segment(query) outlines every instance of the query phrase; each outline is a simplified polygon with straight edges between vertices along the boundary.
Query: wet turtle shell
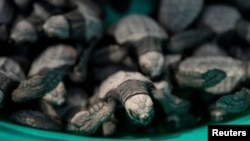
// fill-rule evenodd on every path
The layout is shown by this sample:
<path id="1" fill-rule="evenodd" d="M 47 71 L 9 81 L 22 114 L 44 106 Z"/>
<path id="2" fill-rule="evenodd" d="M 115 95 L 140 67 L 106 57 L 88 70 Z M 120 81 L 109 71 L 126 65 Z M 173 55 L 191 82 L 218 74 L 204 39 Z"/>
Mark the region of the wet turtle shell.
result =
<path id="1" fill-rule="evenodd" d="M 146 37 L 150 37 L 162 40 L 166 40 L 168 37 L 168 36 L 162 28 L 151 18 L 143 15 L 135 14 L 133 15 L 127 16 L 120 20 L 117 24 L 115 28 L 114 33 L 115 38 L 119 44 L 124 44 L 124 43 L 137 41 Z"/>
<path id="2" fill-rule="evenodd" d="M 63 44 L 59 44 L 57 45 L 51 46 L 49 47 L 36 58 L 32 64 L 29 72 L 29 76 L 32 76 L 36 74 L 40 71 L 45 68 L 50 68 L 48 69 L 56 68 L 62 66 L 73 66 L 77 57 L 77 53 L 75 49 L 72 46 Z"/>
<path id="3" fill-rule="evenodd" d="M 245 67 L 243 62 L 240 61 L 230 57 L 216 56 L 207 56 L 202 58 L 200 57 L 191 57 L 186 59 L 180 63 L 176 76 L 177 81 L 180 86 L 188 87 L 199 88 L 203 87 L 202 89 L 207 92 L 209 93 L 216 94 L 221 94 L 228 93 L 235 89 L 239 84 L 241 82 L 245 79 L 246 73 Z M 207 82 L 202 78 L 205 78 L 203 74 L 208 75 L 206 76 L 210 77 L 209 83 L 215 83 L 209 87 L 204 87 L 202 85 Z M 216 69 L 221 70 L 225 72 L 226 73 L 226 77 L 222 78 L 224 76 L 216 76 L 217 71 L 214 70 Z"/>

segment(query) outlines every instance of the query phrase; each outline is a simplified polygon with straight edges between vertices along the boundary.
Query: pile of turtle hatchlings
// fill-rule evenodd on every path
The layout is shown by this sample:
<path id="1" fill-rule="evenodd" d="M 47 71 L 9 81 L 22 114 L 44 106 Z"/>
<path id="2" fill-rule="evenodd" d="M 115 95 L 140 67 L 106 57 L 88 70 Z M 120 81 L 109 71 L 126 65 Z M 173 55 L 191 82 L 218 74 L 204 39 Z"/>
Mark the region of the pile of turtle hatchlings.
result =
<path id="1" fill-rule="evenodd" d="M 164 132 L 175 132 L 189 128 L 194 128 L 202 124 L 224 122 L 243 114 L 247 112 L 250 106 L 250 92 L 249 88 L 250 70 L 250 17 L 250 0 L 161 0 L 152 14 L 148 15 L 134 14 L 125 15 L 106 29 L 103 25 L 103 13 L 102 0 L 12 0 L 0 0 L 0 34 L 1 49 L 0 56 L 0 90 L 1 116 L 3 120 L 35 128 L 64 132 L 87 136 L 108 136 L 140 134 L 152 135 Z"/>

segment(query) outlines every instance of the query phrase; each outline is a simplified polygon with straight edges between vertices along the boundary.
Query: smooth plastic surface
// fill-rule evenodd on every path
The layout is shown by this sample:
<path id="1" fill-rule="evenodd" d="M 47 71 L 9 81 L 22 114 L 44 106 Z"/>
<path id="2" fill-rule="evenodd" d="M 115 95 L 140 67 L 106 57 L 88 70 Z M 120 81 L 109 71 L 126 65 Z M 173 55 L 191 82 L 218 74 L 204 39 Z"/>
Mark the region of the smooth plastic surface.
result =
<path id="1" fill-rule="evenodd" d="M 203 141 L 207 140 L 207 126 L 203 126 L 181 132 L 170 134 L 166 134 L 157 136 L 153 136 L 149 137 L 148 136 L 137 138 L 130 136 L 125 137 L 121 138 L 98 138 L 88 137 L 70 134 L 67 133 L 55 132 L 43 130 L 31 128 L 15 124 L 0 120 L 0 140 L 3 141 L 35 141 L 33 140 L 40 141 L 85 141 L 83 140 L 90 141 L 94 141 L 123 140 L 148 141 L 152 140 L 181 141 L 187 140 L 190 141 Z M 239 117 L 222 124 L 229 124 L 233 125 L 238 124 L 250 124 L 250 112 L 248 112 L 243 116 Z"/>

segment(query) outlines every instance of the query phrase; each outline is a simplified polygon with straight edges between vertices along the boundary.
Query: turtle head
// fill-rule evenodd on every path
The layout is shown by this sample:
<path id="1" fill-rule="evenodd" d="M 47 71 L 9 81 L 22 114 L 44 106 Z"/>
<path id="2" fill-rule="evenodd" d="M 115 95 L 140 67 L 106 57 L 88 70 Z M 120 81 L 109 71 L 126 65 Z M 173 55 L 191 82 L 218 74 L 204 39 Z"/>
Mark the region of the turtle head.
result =
<path id="1" fill-rule="evenodd" d="M 125 102 L 125 108 L 128 115 L 135 123 L 145 125 L 149 124 L 152 120 L 154 115 L 154 111 L 152 99 L 151 100 L 150 96 L 143 94 L 138 94 L 128 98 Z"/>
<path id="2" fill-rule="evenodd" d="M 140 56 L 139 58 L 139 62 L 140 68 L 142 72 L 143 73 L 153 79 L 159 77 L 161 74 L 163 70 L 164 66 L 164 58 L 162 54 L 162 53 L 155 51 L 151 51 L 146 53 L 145 53 Z"/>
<path id="3" fill-rule="evenodd" d="M 48 19 L 46 21 L 43 26 L 43 31 L 44 29 L 45 35 L 46 33 L 48 37 L 54 38 L 65 39 L 69 37 L 70 36 L 69 29 L 70 31 L 69 26 L 69 25 L 66 19 L 63 15 L 54 15 L 56 16 L 52 16 Z"/>

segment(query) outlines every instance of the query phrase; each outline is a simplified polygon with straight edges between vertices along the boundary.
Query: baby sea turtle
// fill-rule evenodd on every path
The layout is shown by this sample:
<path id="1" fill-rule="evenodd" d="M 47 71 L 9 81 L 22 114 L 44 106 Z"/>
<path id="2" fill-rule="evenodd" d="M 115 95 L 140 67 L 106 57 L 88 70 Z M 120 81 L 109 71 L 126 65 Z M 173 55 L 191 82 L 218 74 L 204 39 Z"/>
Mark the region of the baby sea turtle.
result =
<path id="1" fill-rule="evenodd" d="M 49 47 L 36 58 L 32 64 L 30 70 L 28 74 L 28 79 L 21 82 L 21 83 L 17 89 L 13 91 L 12 98 L 13 101 L 18 102 L 24 102 L 33 99 L 35 99 L 43 97 L 47 93 L 55 89 L 62 80 L 66 72 L 65 66 L 66 67 L 71 67 L 74 65 L 77 54 L 75 49 L 71 46 L 63 44 L 59 44 L 57 45 L 51 46 Z"/>
<path id="2" fill-rule="evenodd" d="M 95 133 L 98 127 L 110 119 L 114 113 L 115 109 L 121 106 L 124 107 L 127 114 L 130 119 L 131 119 L 132 123 L 145 126 L 149 124 L 152 120 L 154 116 L 154 107 L 152 98 L 158 101 L 160 96 L 157 94 L 158 97 L 154 97 L 156 90 L 153 84 L 149 79 L 138 72 L 126 71 L 119 71 L 108 77 L 100 86 L 96 94 L 91 98 L 94 104 L 89 110 L 78 111 L 69 119 L 67 127 L 67 131 L 80 133 L 81 134 L 91 134 Z"/>
<path id="3" fill-rule="evenodd" d="M 181 87 L 185 87 L 201 89 L 206 92 L 213 94 L 224 94 L 232 92 L 240 83 L 246 80 L 249 76 L 249 71 L 248 64 L 234 58 L 225 56 L 208 56 L 204 57 L 191 57 L 184 60 L 180 63 L 178 69 L 176 73 L 176 78 L 177 82 Z"/>
<path id="4" fill-rule="evenodd" d="M 44 19 L 43 19 L 35 14 L 33 12 L 30 16 L 17 21 L 12 28 L 10 32 L 10 42 L 11 42 L 18 45 L 25 44 L 30 44 L 36 42 L 41 36 L 41 26 L 44 22 Z"/>
<path id="5" fill-rule="evenodd" d="M 100 38 L 102 34 L 102 25 L 101 21 L 93 9 L 92 9 L 82 1 L 80 0 L 72 0 L 72 1 L 77 7 L 77 8 L 66 13 L 52 16 L 46 20 L 46 21 L 43 26 L 43 29 L 46 34 L 50 37 L 62 39 L 71 39 L 75 40 L 80 41 L 84 39 L 88 42 L 92 40 L 95 40 Z"/>
<path id="6" fill-rule="evenodd" d="M 203 12 L 201 16 L 200 22 L 201 24 L 206 26 L 213 30 L 215 33 L 221 35 L 219 34 L 225 33 L 235 28 L 236 23 L 240 18 L 241 20 L 241 15 L 237 8 L 235 7 L 224 4 L 214 4 L 212 5 L 208 5 L 205 7 Z"/>
<path id="7" fill-rule="evenodd" d="M 158 16 L 160 24 L 162 24 L 168 31 L 173 32 L 177 32 L 181 31 L 185 29 L 195 21 L 195 19 L 197 19 L 202 10 L 204 4 L 204 0 L 161 0 L 159 10 L 159 14 Z"/>
<path id="8" fill-rule="evenodd" d="M 54 6 L 50 4 L 44 0 L 40 0 L 33 2 L 31 0 L 32 9 L 31 14 L 30 12 L 29 16 L 24 16 L 25 18 L 20 19 L 22 20 L 17 20 L 15 24 L 12 28 L 10 36 L 11 41 L 17 44 L 29 43 L 28 44 L 34 43 L 39 39 L 44 36 L 43 32 L 42 27 L 46 20 L 51 16 L 55 14 L 62 14 L 64 11 L 59 7 Z M 27 4 L 29 4 L 29 1 L 27 1 Z"/>
<path id="9" fill-rule="evenodd" d="M 112 32 L 117 42 L 120 44 L 131 48 L 135 54 L 139 63 L 141 71 L 145 74 L 148 75 L 153 78 L 159 76 L 162 72 L 163 71 L 164 59 L 162 52 L 162 47 L 163 43 L 167 40 L 168 36 L 165 32 L 153 19 L 148 16 L 141 15 L 137 14 L 133 14 L 125 17 L 118 21 L 115 26 Z"/>
<path id="10" fill-rule="evenodd" d="M 25 75 L 23 71 L 18 63 L 12 59 L 8 57 L 0 57 L 0 77 L 1 81 L 0 92 L 0 103 L 2 103 L 2 101 L 6 93 L 13 84 L 17 84 L 26 79 Z"/>

